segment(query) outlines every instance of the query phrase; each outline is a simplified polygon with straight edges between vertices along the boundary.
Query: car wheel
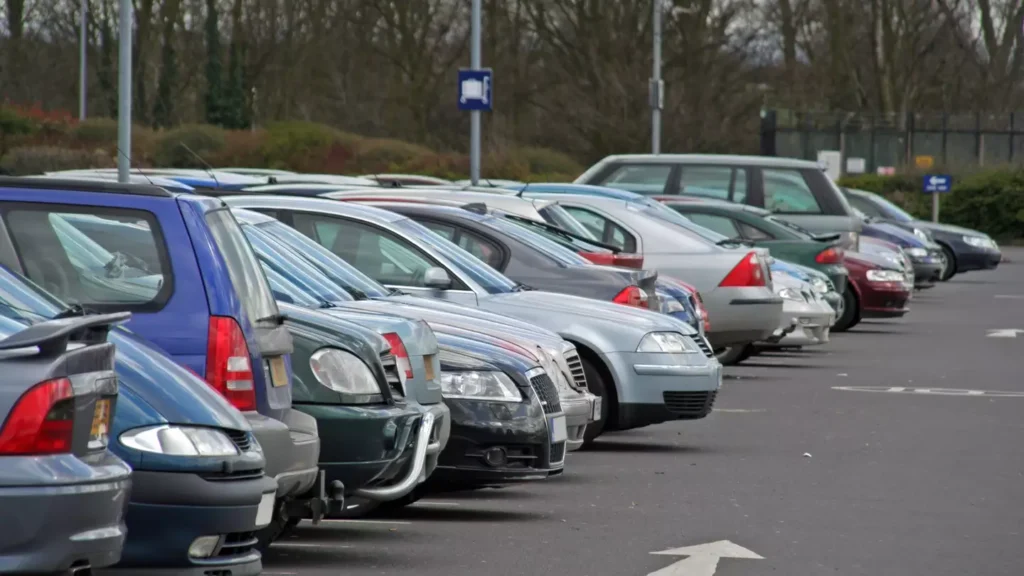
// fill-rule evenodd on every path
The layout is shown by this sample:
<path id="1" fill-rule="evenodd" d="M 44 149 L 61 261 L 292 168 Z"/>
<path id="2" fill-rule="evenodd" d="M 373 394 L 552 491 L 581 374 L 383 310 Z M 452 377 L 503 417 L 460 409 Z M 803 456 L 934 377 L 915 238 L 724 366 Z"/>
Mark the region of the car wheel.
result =
<path id="1" fill-rule="evenodd" d="M 714 354 L 722 365 L 735 365 L 740 363 L 749 358 L 753 353 L 753 344 L 740 345 L 724 348 Z"/>
<path id="2" fill-rule="evenodd" d="M 585 357 L 581 357 L 582 364 L 585 374 L 588 390 L 595 395 L 601 397 L 601 420 L 587 424 L 584 436 L 584 447 L 588 446 L 599 436 L 603 433 L 615 403 L 615 398 L 609 392 L 607 383 L 603 379 L 599 370 Z"/>
<path id="3" fill-rule="evenodd" d="M 942 250 L 944 257 L 943 267 L 940 273 L 940 281 L 947 281 L 955 275 L 957 271 L 957 264 L 955 256 L 951 249 L 945 245 L 941 245 Z"/>
<path id="4" fill-rule="evenodd" d="M 841 307 L 842 313 L 838 315 L 836 322 L 831 328 L 831 332 L 844 332 L 859 322 L 860 318 L 859 304 L 856 293 L 852 288 L 848 288 L 843 295 L 843 303 Z"/>

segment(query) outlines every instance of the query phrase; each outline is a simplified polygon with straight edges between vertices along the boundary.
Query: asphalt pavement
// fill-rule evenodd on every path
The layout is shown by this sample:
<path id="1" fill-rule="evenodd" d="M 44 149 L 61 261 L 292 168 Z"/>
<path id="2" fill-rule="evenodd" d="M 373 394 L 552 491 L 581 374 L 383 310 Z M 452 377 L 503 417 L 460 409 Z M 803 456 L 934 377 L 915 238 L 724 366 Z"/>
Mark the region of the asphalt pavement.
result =
<path id="1" fill-rule="evenodd" d="M 1024 574 L 1024 331 L 1024 250 L 1006 249 L 1007 262 L 995 271 L 970 273 L 913 296 L 910 315 L 898 320 L 867 321 L 814 351 L 764 354 L 727 371 L 715 413 L 704 421 L 671 423 L 602 437 L 592 450 L 569 455 L 565 475 L 542 482 L 498 490 L 439 495 L 391 516 L 303 525 L 266 555 L 264 575 L 451 575 L 455 574 L 601 576 L 725 576 L 784 575 L 951 576 Z M 666 555 L 650 553 L 702 545 Z"/>

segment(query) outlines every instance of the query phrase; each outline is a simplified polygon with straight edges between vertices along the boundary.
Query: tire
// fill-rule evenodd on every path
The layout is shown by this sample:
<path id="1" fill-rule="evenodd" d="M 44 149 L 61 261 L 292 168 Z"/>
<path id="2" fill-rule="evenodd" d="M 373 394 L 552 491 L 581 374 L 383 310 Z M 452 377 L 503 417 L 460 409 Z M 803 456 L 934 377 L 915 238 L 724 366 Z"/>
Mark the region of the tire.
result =
<path id="1" fill-rule="evenodd" d="M 830 332 L 845 332 L 860 321 L 860 316 L 859 301 L 852 287 L 848 287 L 843 296 L 844 299 L 843 312 L 832 327 Z"/>
<path id="2" fill-rule="evenodd" d="M 383 512 L 398 510 L 406 507 L 416 502 L 426 496 L 427 492 L 421 484 L 415 488 L 410 493 L 403 497 L 396 500 L 380 502 L 375 509 Z"/>
<path id="3" fill-rule="evenodd" d="M 585 375 L 588 389 L 594 395 L 601 397 L 601 417 L 599 421 L 588 424 L 584 436 L 584 447 L 590 444 L 603 433 L 608 422 L 608 418 L 616 404 L 615 396 L 609 393 L 608 386 L 598 370 L 587 357 L 580 356 Z"/>
<path id="4" fill-rule="evenodd" d="M 941 245 L 946 261 L 946 265 L 941 272 L 939 279 L 942 281 L 947 281 L 957 274 L 957 263 L 956 258 L 952 250 L 947 245 Z"/>
<path id="5" fill-rule="evenodd" d="M 722 365 L 730 366 L 739 364 L 753 355 L 753 344 L 744 344 L 725 348 L 715 354 L 716 357 Z"/>

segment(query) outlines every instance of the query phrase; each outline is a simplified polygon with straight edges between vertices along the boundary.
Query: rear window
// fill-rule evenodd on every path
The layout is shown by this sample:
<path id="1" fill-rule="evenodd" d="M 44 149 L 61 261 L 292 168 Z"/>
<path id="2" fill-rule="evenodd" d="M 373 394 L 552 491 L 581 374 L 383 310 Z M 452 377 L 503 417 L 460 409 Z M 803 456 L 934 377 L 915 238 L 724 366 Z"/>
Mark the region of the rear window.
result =
<path id="1" fill-rule="evenodd" d="M 279 311 L 265 276 L 249 244 L 229 210 L 225 208 L 206 213 L 206 221 L 226 264 L 232 284 L 245 312 L 252 323 L 278 316 Z"/>
<path id="2" fill-rule="evenodd" d="M 540 234 L 507 220 L 491 216 L 486 219 L 484 223 L 504 232 L 510 236 L 531 247 L 563 266 L 590 265 L 588 260 L 562 245 Z"/>

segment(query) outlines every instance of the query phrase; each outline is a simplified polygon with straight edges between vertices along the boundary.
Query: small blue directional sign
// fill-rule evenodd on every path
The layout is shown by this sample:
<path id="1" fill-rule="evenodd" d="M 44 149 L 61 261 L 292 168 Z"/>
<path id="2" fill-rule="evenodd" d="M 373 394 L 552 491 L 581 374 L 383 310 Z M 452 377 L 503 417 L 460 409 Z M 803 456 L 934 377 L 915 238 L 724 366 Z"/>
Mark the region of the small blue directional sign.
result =
<path id="1" fill-rule="evenodd" d="M 945 193 L 950 191 L 952 187 L 952 177 L 949 175 L 925 175 L 923 178 L 923 191 L 926 193 Z"/>
<path id="2" fill-rule="evenodd" d="M 473 111 L 492 111 L 492 70 L 489 68 L 476 70 L 463 68 L 458 71 L 458 106 L 460 110 Z"/>

